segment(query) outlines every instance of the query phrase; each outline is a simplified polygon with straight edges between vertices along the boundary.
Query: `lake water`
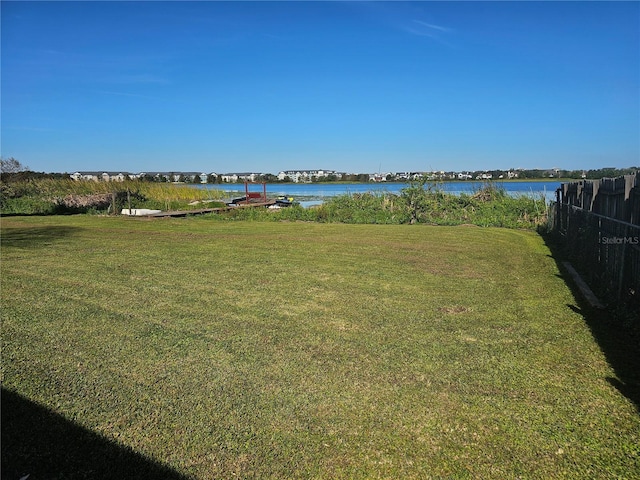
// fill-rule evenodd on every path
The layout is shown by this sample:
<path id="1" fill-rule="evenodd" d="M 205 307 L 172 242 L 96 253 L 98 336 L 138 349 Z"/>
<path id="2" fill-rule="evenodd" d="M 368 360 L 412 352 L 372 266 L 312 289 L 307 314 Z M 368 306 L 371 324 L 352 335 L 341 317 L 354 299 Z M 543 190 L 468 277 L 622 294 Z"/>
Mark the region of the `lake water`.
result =
<path id="1" fill-rule="evenodd" d="M 368 193 L 387 193 L 400 194 L 402 189 L 408 187 L 408 183 L 384 182 L 378 183 L 301 183 L 279 184 L 267 184 L 267 197 L 275 197 L 281 195 L 292 197 L 304 206 L 308 206 L 321 203 L 328 198 L 345 194 Z M 495 181 L 495 185 L 504 189 L 508 194 L 516 196 L 523 195 L 543 196 L 548 200 L 555 200 L 555 190 L 560 187 L 561 182 L 555 181 L 538 181 L 534 182 L 518 181 Z M 476 181 L 452 181 L 439 184 L 439 188 L 446 192 L 458 195 L 462 193 L 472 194 L 482 188 L 485 183 Z M 243 196 L 245 191 L 244 184 L 206 184 L 197 186 L 199 188 L 224 191 L 228 193 L 229 198 Z M 262 184 L 249 184 L 249 190 L 262 192 Z"/>

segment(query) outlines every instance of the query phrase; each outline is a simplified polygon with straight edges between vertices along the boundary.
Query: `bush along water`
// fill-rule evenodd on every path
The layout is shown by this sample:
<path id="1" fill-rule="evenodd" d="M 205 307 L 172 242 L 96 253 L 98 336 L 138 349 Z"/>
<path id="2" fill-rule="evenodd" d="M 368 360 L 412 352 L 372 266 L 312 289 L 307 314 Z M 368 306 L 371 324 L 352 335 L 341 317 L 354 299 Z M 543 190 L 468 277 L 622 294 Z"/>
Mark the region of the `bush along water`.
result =
<path id="1" fill-rule="evenodd" d="M 407 185 L 399 194 L 379 192 L 348 194 L 333 197 L 321 205 L 307 209 L 297 206 L 274 210 L 259 208 L 242 208 L 223 214 L 215 214 L 217 218 L 229 220 L 302 221 L 365 224 L 417 224 L 456 225 L 465 224 L 517 228 L 536 228 L 546 222 L 546 207 L 544 197 L 519 196 L 512 197 L 496 184 L 489 182 L 473 193 L 457 195 L 445 193 L 439 184 L 427 181 L 417 181 Z M 113 213 L 127 207 L 167 210 L 185 210 L 221 206 L 215 197 L 225 193 L 210 190 L 190 188 L 184 185 L 165 184 L 137 181 L 113 182 L 92 182 L 67 179 L 32 179 L 27 181 L 0 182 L 0 210 L 2 214 L 31 215 L 43 215 L 73 213 Z"/>
<path id="2" fill-rule="evenodd" d="M 424 181 L 412 183 L 402 190 L 399 195 L 387 193 L 368 193 L 346 194 L 330 198 L 324 204 L 311 208 L 291 207 L 278 210 L 257 209 L 238 209 L 220 216 L 221 219 L 237 220 L 292 221 L 307 221 L 364 224 L 415 224 L 454 225 L 469 224 L 488 227 L 528 228 L 535 229 L 546 222 L 546 203 L 544 197 L 518 196 L 514 197 L 509 195 L 500 187 L 490 182 L 471 194 L 454 195 L 444 192 L 438 184 Z"/>

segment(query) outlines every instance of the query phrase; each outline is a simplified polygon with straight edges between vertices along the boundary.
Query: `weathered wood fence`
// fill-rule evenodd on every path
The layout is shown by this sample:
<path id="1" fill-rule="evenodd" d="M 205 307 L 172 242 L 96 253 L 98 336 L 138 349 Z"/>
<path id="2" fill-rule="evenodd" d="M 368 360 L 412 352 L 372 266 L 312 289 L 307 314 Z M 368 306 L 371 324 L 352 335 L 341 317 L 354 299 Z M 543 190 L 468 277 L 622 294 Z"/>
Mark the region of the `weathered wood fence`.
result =
<path id="1" fill-rule="evenodd" d="M 605 303 L 612 304 L 623 302 L 635 308 L 640 308 L 640 186 L 638 182 L 640 177 L 634 174 L 612 179 L 563 183 L 556 193 L 556 202 L 551 205 L 550 220 L 552 229 L 559 234 L 567 256 L 589 284 Z"/>
<path id="2" fill-rule="evenodd" d="M 601 215 L 640 226 L 640 175 L 632 174 L 614 178 L 604 178 L 600 180 L 584 180 L 566 183 L 562 183 L 556 194 L 558 204 L 571 205 Z"/>

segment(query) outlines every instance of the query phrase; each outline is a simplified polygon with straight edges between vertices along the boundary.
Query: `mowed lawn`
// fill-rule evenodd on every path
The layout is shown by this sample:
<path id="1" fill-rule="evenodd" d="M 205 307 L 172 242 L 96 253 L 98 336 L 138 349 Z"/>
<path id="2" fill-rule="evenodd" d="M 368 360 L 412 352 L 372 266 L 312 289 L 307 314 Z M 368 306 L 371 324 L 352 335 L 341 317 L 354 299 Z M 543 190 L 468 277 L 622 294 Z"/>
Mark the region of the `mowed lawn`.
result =
<path id="1" fill-rule="evenodd" d="M 168 220 L 67 216 L 63 217 L 10 217 L 2 219 L 2 352 L 3 388 L 13 404 L 34 406 L 123 450 L 121 462 L 131 461 L 131 479 L 139 465 L 124 456 L 132 452 L 184 476 L 200 479 L 235 478 L 640 478 L 640 417 L 635 405 L 614 387 L 615 373 L 594 338 L 543 239 L 534 232 L 470 227 L 396 226 L 289 223 L 224 222 L 204 217 Z M 80 459 L 82 444 L 58 449 L 55 440 L 33 447 L 3 434 L 3 471 L 38 478 L 112 478 L 119 465 L 96 458 Z M 42 422 L 3 407 L 3 430 L 21 425 L 26 439 Z M 68 458 L 56 460 L 62 449 Z"/>

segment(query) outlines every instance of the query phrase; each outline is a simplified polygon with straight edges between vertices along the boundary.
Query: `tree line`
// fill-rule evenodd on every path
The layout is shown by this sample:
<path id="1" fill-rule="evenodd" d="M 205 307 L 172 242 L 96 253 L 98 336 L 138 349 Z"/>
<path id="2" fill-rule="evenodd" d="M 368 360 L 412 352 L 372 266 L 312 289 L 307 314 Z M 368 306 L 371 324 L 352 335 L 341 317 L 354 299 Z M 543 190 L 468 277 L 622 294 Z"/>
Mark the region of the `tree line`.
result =
<path id="1" fill-rule="evenodd" d="M 506 171 L 502 170 L 486 170 L 466 172 L 470 181 L 480 178 L 484 175 L 490 175 L 493 180 L 508 178 L 509 172 L 516 172 L 519 179 L 590 179 L 613 178 L 640 172 L 640 166 L 636 167 L 622 168 L 607 167 L 598 169 L 580 170 L 552 169 L 523 169 Z M 0 180 L 6 182 L 48 178 L 55 179 L 69 178 L 67 173 L 55 173 L 35 172 L 12 157 L 7 159 L 0 158 Z M 368 183 L 371 175 L 364 173 L 358 174 L 344 174 L 340 175 L 332 174 L 322 177 L 315 177 L 310 180 L 313 182 L 337 182 Z M 175 172 L 165 177 L 146 175 L 139 178 L 143 181 L 166 182 L 202 183 L 200 176 L 191 177 Z M 448 181 L 461 180 L 456 172 L 443 172 L 436 174 L 421 172 L 421 176 L 435 177 L 436 180 Z M 288 177 L 280 179 L 276 175 L 268 173 L 257 176 L 256 181 L 270 183 L 291 183 L 292 179 Z M 220 175 L 211 175 L 207 176 L 206 183 L 217 184 L 225 183 Z M 392 173 L 384 175 L 385 181 L 409 181 L 410 179 L 400 177 Z M 244 183 L 244 179 L 239 179 L 236 183 Z"/>

